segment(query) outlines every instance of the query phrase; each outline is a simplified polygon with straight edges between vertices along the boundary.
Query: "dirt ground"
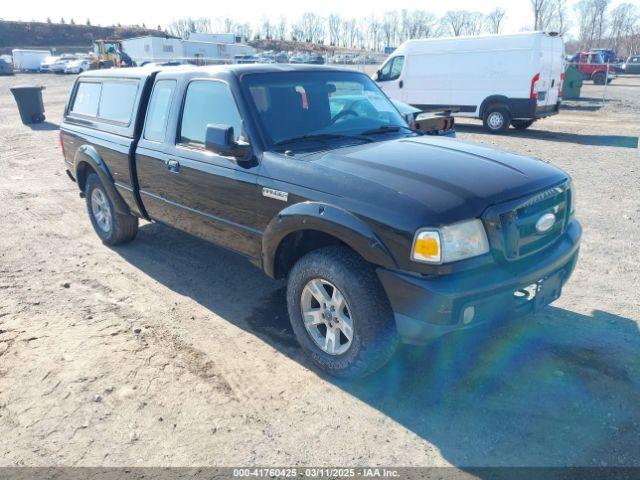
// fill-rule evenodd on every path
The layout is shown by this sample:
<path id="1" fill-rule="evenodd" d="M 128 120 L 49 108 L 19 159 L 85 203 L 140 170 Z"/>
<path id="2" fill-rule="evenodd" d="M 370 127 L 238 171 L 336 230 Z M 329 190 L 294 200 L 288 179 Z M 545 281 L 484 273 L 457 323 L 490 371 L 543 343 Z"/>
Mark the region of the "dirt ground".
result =
<path id="1" fill-rule="evenodd" d="M 493 136 L 484 134 L 477 121 L 459 121 L 458 137 L 542 158 L 569 171 L 577 188 L 577 213 L 585 228 L 580 261 L 561 298 L 540 314 L 512 320 L 501 329 L 454 334 L 426 348 L 403 347 L 385 369 L 363 381 L 347 384 L 319 375 L 303 357 L 288 325 L 282 283 L 270 280 L 240 257 L 161 225 L 144 224 L 135 242 L 115 249 L 104 246 L 93 232 L 77 188 L 65 175 L 56 131 L 73 77 L 49 75 L 0 76 L 0 333 L 0 465 L 131 466 L 251 465 L 392 466 L 640 466 L 640 158 L 637 143 L 640 132 L 640 77 L 616 79 L 608 88 L 609 102 L 601 102 L 602 87 L 585 84 L 582 100 L 567 102 L 560 115 L 536 123 L 529 131 Z M 48 123 L 31 127 L 21 125 L 9 87 L 24 84 L 43 84 Z"/>

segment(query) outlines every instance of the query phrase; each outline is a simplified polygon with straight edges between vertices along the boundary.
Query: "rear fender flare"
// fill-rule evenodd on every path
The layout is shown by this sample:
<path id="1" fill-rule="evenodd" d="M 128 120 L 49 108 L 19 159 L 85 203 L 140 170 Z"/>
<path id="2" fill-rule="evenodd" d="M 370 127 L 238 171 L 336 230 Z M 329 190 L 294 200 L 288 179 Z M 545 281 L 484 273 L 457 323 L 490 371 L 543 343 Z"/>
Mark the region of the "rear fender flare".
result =
<path id="1" fill-rule="evenodd" d="M 277 252 L 281 242 L 287 235 L 299 231 L 317 231 L 330 235 L 343 242 L 369 262 L 387 268 L 397 268 L 397 264 L 386 247 L 368 225 L 350 212 L 337 207 L 317 202 L 303 202 L 287 207 L 271 220 L 264 232 L 262 242 L 262 260 L 265 273 L 271 277 L 275 277 L 275 265 Z"/>
<path id="2" fill-rule="evenodd" d="M 94 147 L 85 145 L 79 148 L 76 153 L 74 159 L 74 167 L 75 175 L 79 186 L 83 191 L 85 178 L 83 178 L 83 172 L 87 165 L 94 170 L 100 179 L 109 197 L 117 212 L 121 214 L 131 214 L 129 209 L 124 200 L 115 188 L 113 178 L 108 168 Z"/>

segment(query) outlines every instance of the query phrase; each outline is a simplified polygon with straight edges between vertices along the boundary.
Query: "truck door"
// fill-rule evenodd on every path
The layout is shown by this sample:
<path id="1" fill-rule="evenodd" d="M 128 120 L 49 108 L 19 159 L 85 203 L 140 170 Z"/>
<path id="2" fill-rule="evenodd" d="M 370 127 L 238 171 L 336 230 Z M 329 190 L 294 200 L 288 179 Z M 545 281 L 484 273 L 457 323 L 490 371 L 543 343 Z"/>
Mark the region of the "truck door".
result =
<path id="1" fill-rule="evenodd" d="M 232 160 L 204 150 L 206 126 L 210 123 L 232 125 L 237 139 L 242 133 L 242 122 L 232 93 L 227 83 L 213 79 L 189 81 L 184 98 L 173 98 L 171 112 L 162 116 L 165 97 L 183 89 L 170 85 L 168 80 L 157 80 L 151 97 L 144 132 L 136 153 L 136 162 L 141 199 L 150 218 L 170 225 L 253 258 L 259 258 L 261 250 L 261 232 L 257 227 L 256 213 L 250 208 L 261 198 L 256 182 L 257 166 L 243 167 Z M 162 136 L 164 143 L 153 142 Z M 158 134 L 164 127 L 168 132 Z M 182 106 L 180 118 L 176 118 Z"/>
<path id="2" fill-rule="evenodd" d="M 403 70 L 405 60 L 405 56 L 396 56 L 388 59 L 383 65 L 377 73 L 376 80 L 379 86 L 389 98 L 400 101 L 405 101 L 405 96 L 403 90 L 404 87 Z"/>

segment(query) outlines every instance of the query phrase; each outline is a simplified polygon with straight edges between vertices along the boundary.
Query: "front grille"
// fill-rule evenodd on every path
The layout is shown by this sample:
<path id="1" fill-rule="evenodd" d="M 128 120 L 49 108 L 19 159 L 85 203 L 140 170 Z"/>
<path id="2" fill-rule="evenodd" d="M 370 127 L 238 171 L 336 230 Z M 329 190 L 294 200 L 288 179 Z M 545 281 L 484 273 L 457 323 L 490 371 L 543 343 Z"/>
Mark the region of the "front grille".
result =
<path id="1" fill-rule="evenodd" d="M 517 260 L 540 251 L 550 245 L 562 235 L 567 224 L 570 198 L 568 181 L 560 185 L 550 188 L 536 194 L 490 209 L 485 217 L 485 222 L 493 246 L 502 251 L 505 259 L 510 261 Z M 538 231 L 536 224 L 545 214 L 553 214 L 556 218 L 551 227 L 545 231 Z"/>

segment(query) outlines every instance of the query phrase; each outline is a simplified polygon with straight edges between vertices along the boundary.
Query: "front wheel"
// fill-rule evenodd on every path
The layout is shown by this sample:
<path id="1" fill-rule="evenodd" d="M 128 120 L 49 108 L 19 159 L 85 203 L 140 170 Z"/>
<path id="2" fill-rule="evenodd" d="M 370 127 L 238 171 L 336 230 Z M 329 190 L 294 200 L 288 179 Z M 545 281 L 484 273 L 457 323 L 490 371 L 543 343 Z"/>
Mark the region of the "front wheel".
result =
<path id="1" fill-rule="evenodd" d="M 593 80 L 595 84 L 600 85 L 604 85 L 606 81 L 606 75 L 603 73 L 597 73 L 593 76 Z"/>
<path id="2" fill-rule="evenodd" d="M 332 246 L 313 251 L 299 260 L 289 274 L 287 285 L 287 301 L 290 320 L 297 339 L 305 352 L 315 364 L 325 372 L 338 377 L 362 377 L 372 373 L 389 361 L 395 351 L 398 341 L 393 314 L 385 293 L 372 267 L 355 253 L 346 247 Z"/>
<path id="3" fill-rule="evenodd" d="M 134 239 L 138 231 L 138 218 L 128 214 L 122 214 L 117 212 L 100 179 L 96 173 L 91 173 L 87 178 L 85 188 L 85 197 L 88 211 L 91 222 L 95 231 L 105 244 L 114 245 L 125 243 Z"/>
<path id="4" fill-rule="evenodd" d="M 504 133 L 508 128 L 511 120 L 509 112 L 504 105 L 497 104 L 495 105 L 489 105 L 485 110 L 483 117 L 483 127 L 488 131 L 492 133 Z"/>

